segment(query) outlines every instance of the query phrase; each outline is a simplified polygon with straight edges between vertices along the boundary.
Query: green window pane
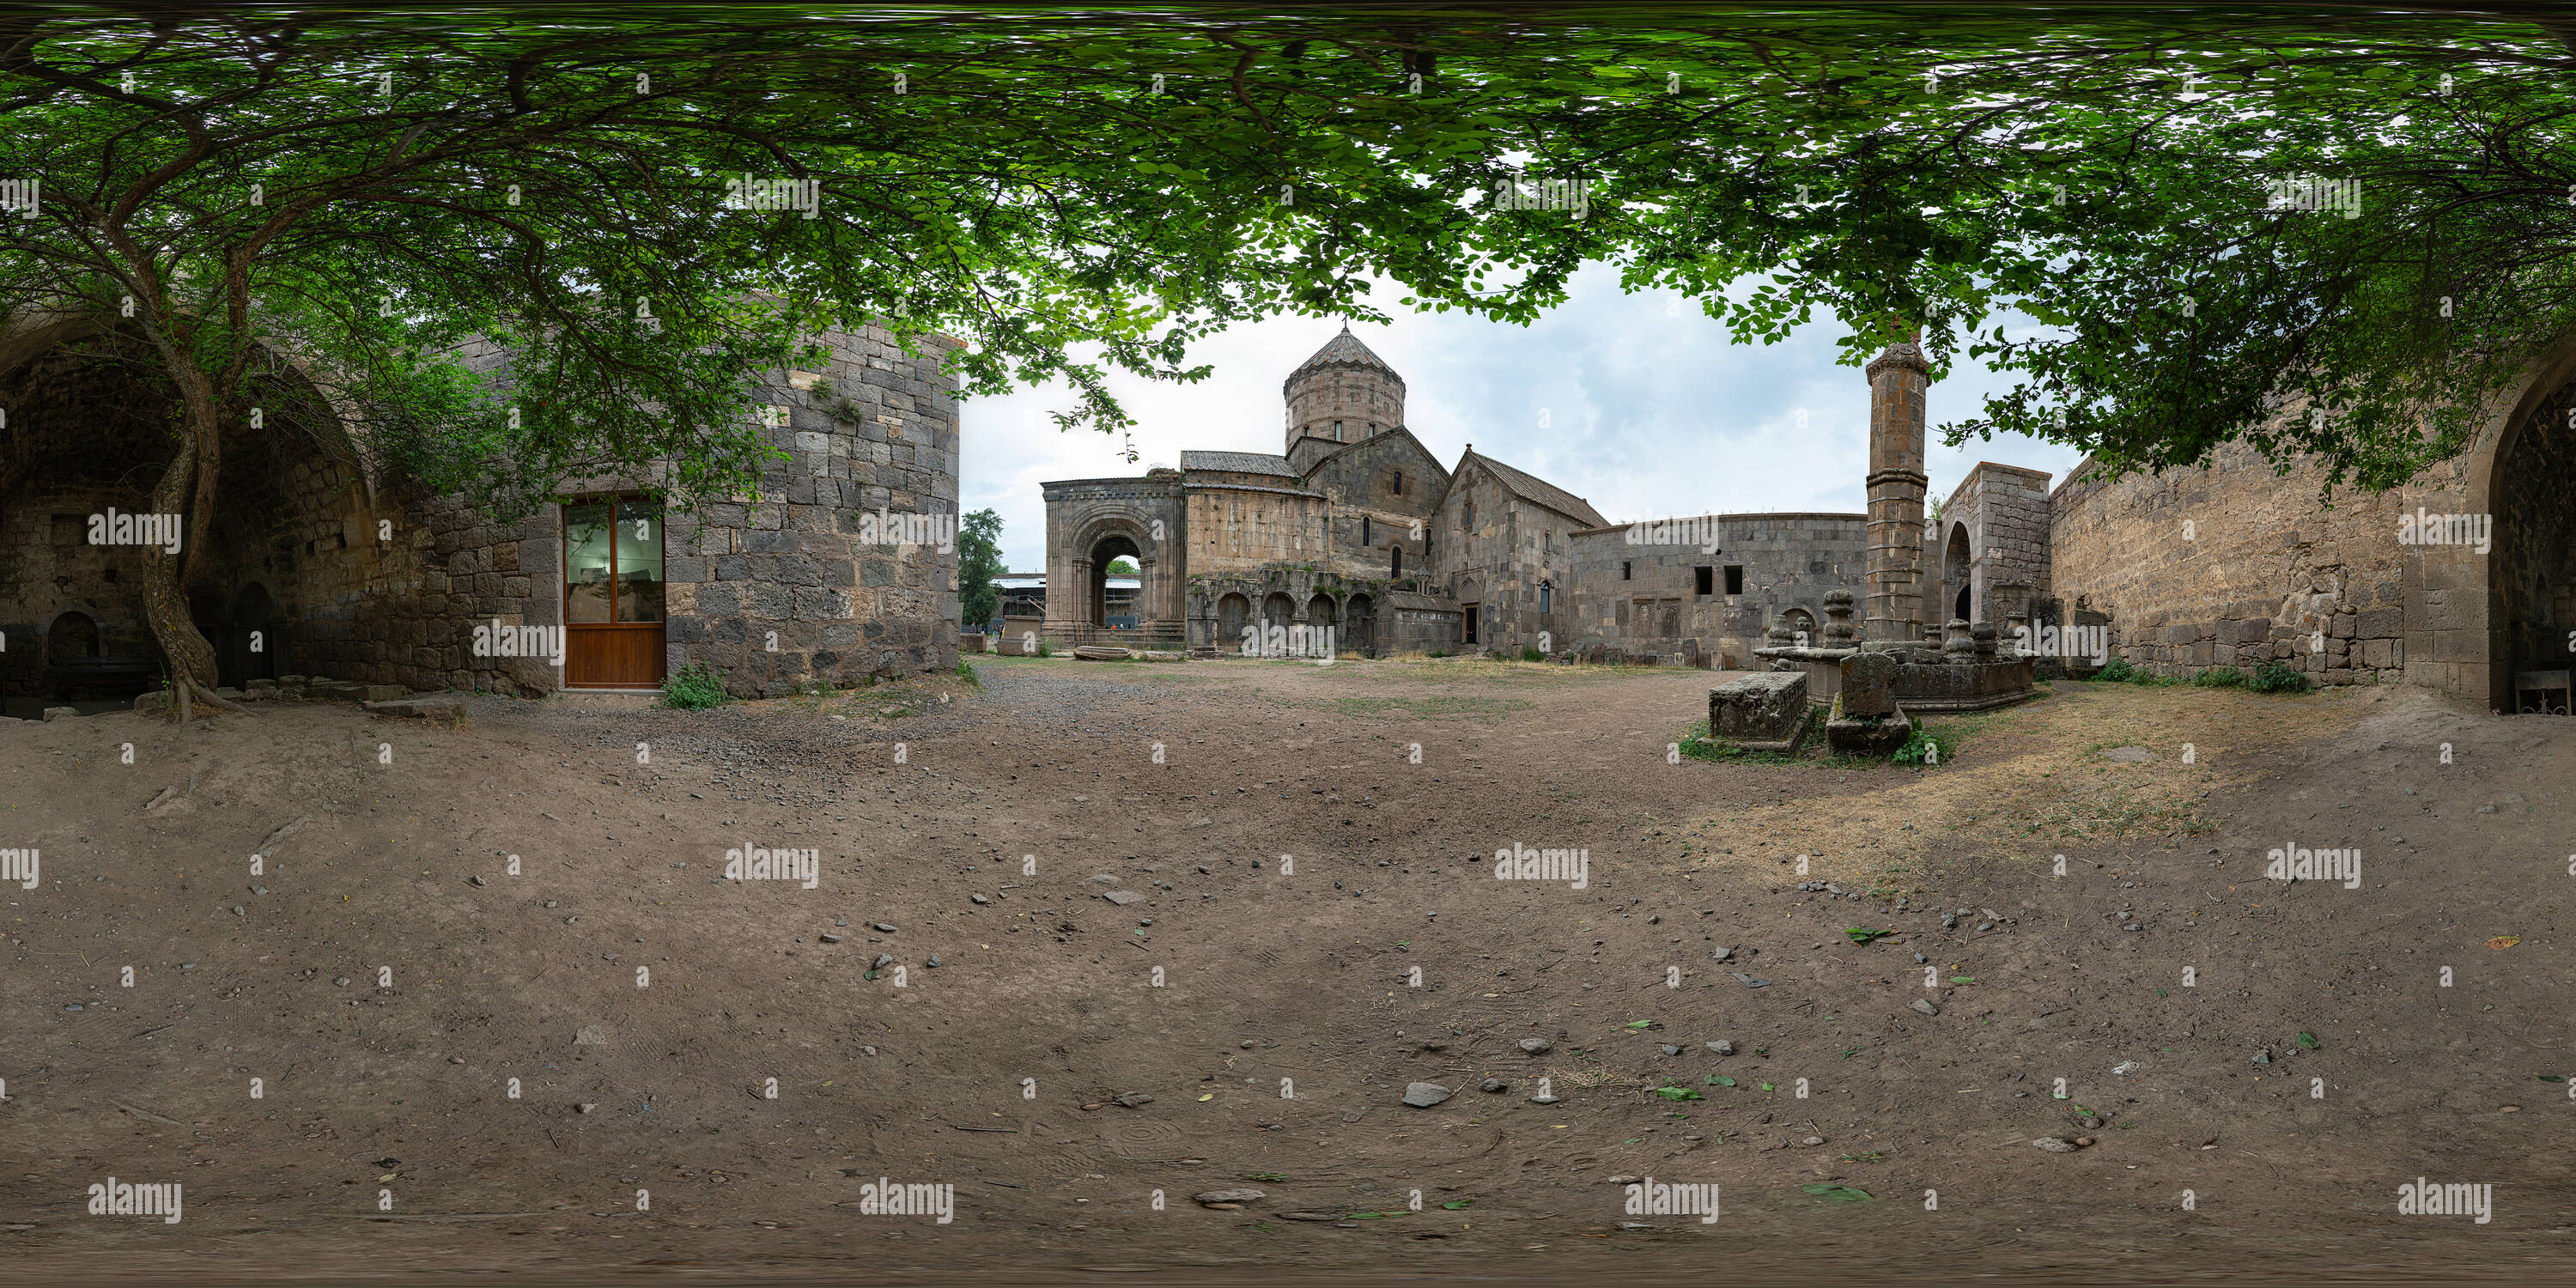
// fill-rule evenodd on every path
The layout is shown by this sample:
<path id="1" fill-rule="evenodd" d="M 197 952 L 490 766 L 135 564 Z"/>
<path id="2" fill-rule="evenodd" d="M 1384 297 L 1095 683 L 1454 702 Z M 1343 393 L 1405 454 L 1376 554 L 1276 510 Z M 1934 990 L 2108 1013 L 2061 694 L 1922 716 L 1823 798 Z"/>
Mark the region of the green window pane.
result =
<path id="1" fill-rule="evenodd" d="M 658 622 L 664 620 L 662 514 L 660 507 L 651 501 L 622 501 L 616 504 L 615 541 L 616 619 L 621 622 Z"/>
<path id="2" fill-rule="evenodd" d="M 612 536 L 610 526 L 611 508 L 607 503 L 565 506 L 565 621 L 572 623 L 606 623 L 612 621 L 611 581 Z"/>

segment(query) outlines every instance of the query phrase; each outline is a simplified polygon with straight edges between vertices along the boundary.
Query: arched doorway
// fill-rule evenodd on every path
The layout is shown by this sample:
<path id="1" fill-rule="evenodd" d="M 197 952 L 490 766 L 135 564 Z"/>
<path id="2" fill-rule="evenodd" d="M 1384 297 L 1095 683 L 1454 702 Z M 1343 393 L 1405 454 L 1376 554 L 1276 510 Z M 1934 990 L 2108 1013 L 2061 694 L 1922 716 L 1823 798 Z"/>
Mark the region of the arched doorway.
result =
<path id="1" fill-rule="evenodd" d="M 1220 647 L 1241 648 L 1244 632 L 1251 619 L 1251 603 L 1243 594 L 1230 592 L 1221 597 L 1218 604 L 1218 637 L 1215 643 Z"/>
<path id="2" fill-rule="evenodd" d="M 2576 382 L 2569 382 L 2544 401 L 2497 452 L 2492 476 L 2491 645 L 2501 709 L 2518 713 L 2566 714 L 2576 652 L 2567 643 L 2576 629 L 2576 509 L 2567 503 L 2576 493 L 2576 430 L 2567 429 L 2571 412 L 2576 412 Z M 2430 546 L 2473 545 L 2475 516 L 2435 515 L 2419 543 Z M 2449 551 L 2426 551 L 2427 558 Z"/>
<path id="3" fill-rule="evenodd" d="M 175 563 L 179 611 L 209 647 L 215 683 L 234 687 L 251 676 L 234 616 L 234 594 L 253 579 L 263 582 L 271 619 L 297 600 L 301 586 L 351 587 L 378 573 L 368 541 L 352 551 L 347 535 L 374 529 L 366 471 L 331 400 L 308 382 L 294 361 L 262 347 L 240 407 L 220 428 L 221 463 L 211 507 L 188 498 L 182 550 L 87 542 L 82 519 L 110 510 L 133 515 L 153 509 L 152 492 L 175 450 L 173 398 L 156 378 L 152 345 L 135 332 L 68 319 L 0 339 L 0 407 L 6 407 L 8 450 L 0 453 L 0 513 L 49 515 L 56 530 L 51 571 L 78 587 L 78 611 L 95 632 L 84 673 L 138 686 L 157 682 L 167 669 L 151 625 L 146 593 Z M 355 679 L 390 680 L 413 662 L 407 651 L 385 655 L 367 648 L 386 624 L 364 610 L 314 614 L 304 625 L 340 647 L 326 652 L 356 661 Z M 0 585 L 0 621 L 49 621 L 71 607 L 57 590 L 22 579 Z M 444 644 L 449 622 L 432 620 L 424 644 Z M 249 407 L 265 409 L 255 424 Z"/>
<path id="4" fill-rule="evenodd" d="M 1276 627 L 1283 633 L 1293 624 L 1296 611 L 1294 601 L 1284 592 L 1273 592 L 1265 597 L 1263 608 L 1263 622 L 1265 627 Z"/>
<path id="5" fill-rule="evenodd" d="M 1354 594 L 1345 604 L 1344 647 L 1357 651 L 1370 651 L 1376 647 L 1375 630 L 1375 610 L 1373 599 L 1365 594 Z"/>
<path id="6" fill-rule="evenodd" d="M 1086 623 L 1093 626 L 1107 626 L 1112 616 L 1126 616 L 1134 614 L 1133 600 L 1118 605 L 1127 612 L 1113 614 L 1109 585 L 1111 563 L 1122 557 L 1138 565 L 1141 573 L 1142 553 L 1134 539 L 1125 533 L 1113 533 L 1097 539 L 1089 550 L 1090 580 L 1086 596 Z M 1120 577 L 1135 575 L 1121 572 Z"/>
<path id="7" fill-rule="evenodd" d="M 99 657 L 100 635 L 96 621 L 83 612 L 66 612 L 57 617 L 47 630 L 46 657 L 48 664 L 60 664 L 74 659 Z"/>
<path id="8" fill-rule="evenodd" d="M 1964 522 L 1952 525 L 1945 551 L 1944 568 L 1944 581 L 1950 617 L 1974 622 L 1971 584 L 1972 556 Z"/>
<path id="9" fill-rule="evenodd" d="M 1820 647 L 1823 643 L 1817 631 L 1813 615 L 1805 609 L 1794 607 L 1785 611 L 1782 616 L 1792 632 L 1792 640 L 1807 647 Z"/>
<path id="10" fill-rule="evenodd" d="M 1329 595 L 1318 593 L 1311 597 L 1307 607 L 1306 624 L 1308 637 L 1305 655 L 1324 656 L 1328 640 L 1332 650 L 1336 652 L 1344 646 L 1337 629 L 1338 617 L 1335 604 Z"/>

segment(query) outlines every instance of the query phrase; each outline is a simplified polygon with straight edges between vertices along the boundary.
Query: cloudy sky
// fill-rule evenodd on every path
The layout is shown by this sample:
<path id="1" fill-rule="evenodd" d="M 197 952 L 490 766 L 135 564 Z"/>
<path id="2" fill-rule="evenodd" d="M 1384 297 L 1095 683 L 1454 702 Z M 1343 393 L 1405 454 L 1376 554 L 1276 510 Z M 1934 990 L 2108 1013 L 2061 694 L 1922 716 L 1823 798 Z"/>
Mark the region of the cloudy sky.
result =
<path id="1" fill-rule="evenodd" d="M 1867 388 L 1861 371 L 1835 363 L 1841 323 L 1820 320 L 1772 346 L 1732 344 L 1722 327 L 1670 293 L 1623 295 L 1614 270 L 1595 266 L 1576 277 L 1570 301 L 1527 328 L 1451 314 L 1400 314 L 1392 287 L 1378 297 L 1394 324 L 1354 326 L 1353 331 L 1406 379 L 1406 426 L 1452 469 L 1466 445 L 1585 497 L 1610 520 L 1765 511 L 1862 512 L 1867 461 Z M 1013 572 L 1044 569 L 1044 481 L 1137 475 L 1150 464 L 1177 465 L 1181 450 L 1284 451 L 1283 379 L 1339 330 L 1338 321 L 1290 317 L 1239 327 L 1205 342 L 1191 358 L 1215 366 L 1210 379 L 1189 387 L 1113 377 L 1112 389 L 1139 423 L 1132 432 L 1139 462 L 1127 463 L 1120 436 L 1055 430 L 1045 414 L 1072 404 L 1064 388 L 1042 386 L 962 403 L 962 509 L 1000 512 L 1005 559 Z M 2068 448 L 2017 437 L 1943 448 L 1934 436 L 1927 462 L 1933 493 L 1944 496 L 1980 459 L 2044 470 L 2060 479 L 2081 458 Z M 1932 425 L 1974 414 L 1986 392 L 2011 382 L 1965 363 L 1930 391 Z"/>

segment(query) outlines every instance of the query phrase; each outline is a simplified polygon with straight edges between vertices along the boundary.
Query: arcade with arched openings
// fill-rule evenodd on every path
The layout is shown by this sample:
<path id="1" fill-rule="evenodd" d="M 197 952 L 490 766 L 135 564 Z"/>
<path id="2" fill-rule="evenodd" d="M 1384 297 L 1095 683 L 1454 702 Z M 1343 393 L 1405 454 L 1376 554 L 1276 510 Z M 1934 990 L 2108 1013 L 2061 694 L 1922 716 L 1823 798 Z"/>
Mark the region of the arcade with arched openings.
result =
<path id="1" fill-rule="evenodd" d="M 8 407 L 6 455 L 0 461 L 0 631 L 46 644 L 0 656 L 0 689 L 20 700 L 74 692 L 120 698 L 160 686 L 167 665 L 147 614 L 146 589 L 157 560 L 180 560 L 180 601 L 217 656 L 218 685 L 236 687 L 286 671 L 319 670 L 358 652 L 354 643 L 320 659 L 283 653 L 282 622 L 319 616 L 302 606 L 365 580 L 373 526 L 364 470 L 327 402 L 293 366 L 264 352 L 250 382 L 262 424 L 237 416 L 222 425 L 213 514 L 170 516 L 177 553 L 161 542 L 122 541 L 114 516 L 147 516 L 178 441 L 169 429 L 174 409 L 148 345 L 139 337 L 71 319 L 29 323 L 0 339 L 0 404 Z"/>

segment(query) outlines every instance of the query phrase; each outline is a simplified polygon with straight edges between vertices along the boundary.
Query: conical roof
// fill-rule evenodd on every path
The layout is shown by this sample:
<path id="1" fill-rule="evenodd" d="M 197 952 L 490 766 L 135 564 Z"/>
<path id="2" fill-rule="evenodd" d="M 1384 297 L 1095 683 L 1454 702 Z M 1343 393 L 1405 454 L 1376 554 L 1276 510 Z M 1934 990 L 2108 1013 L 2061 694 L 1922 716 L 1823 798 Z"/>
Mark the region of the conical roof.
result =
<path id="1" fill-rule="evenodd" d="M 1351 333 L 1346 323 L 1342 330 L 1291 373 L 1288 379 L 1292 382 L 1299 376 L 1323 366 L 1339 364 L 1369 367 L 1382 372 L 1401 385 L 1403 379 L 1382 359 Z"/>

